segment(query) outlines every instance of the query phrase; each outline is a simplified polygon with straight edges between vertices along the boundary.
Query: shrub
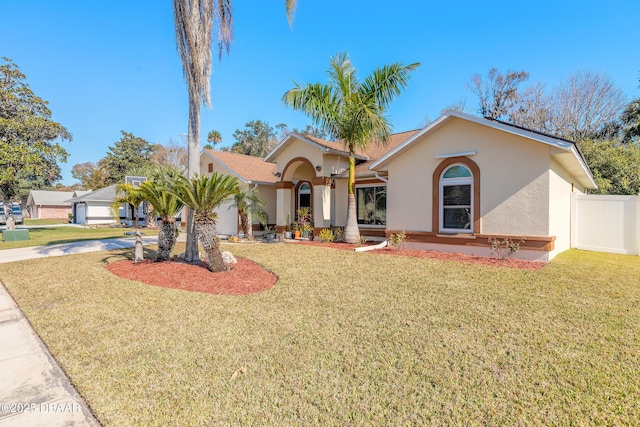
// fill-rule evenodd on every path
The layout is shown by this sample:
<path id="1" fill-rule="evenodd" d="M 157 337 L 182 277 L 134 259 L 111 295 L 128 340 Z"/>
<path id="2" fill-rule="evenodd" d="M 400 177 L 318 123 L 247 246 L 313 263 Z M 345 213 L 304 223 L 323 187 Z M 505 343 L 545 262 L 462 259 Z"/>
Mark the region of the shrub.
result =
<path id="1" fill-rule="evenodd" d="M 522 239 L 517 242 L 510 238 L 505 237 L 503 240 L 496 238 L 489 238 L 488 240 L 491 245 L 491 254 L 502 260 L 508 259 L 510 256 L 519 251 L 520 245 L 526 242 Z"/>
<path id="2" fill-rule="evenodd" d="M 326 228 L 321 230 L 318 236 L 322 243 L 329 243 L 333 242 L 335 238 L 334 234 L 331 229 Z"/>
<path id="3" fill-rule="evenodd" d="M 406 235 L 405 230 L 401 232 L 396 234 L 390 234 L 388 241 L 390 245 L 399 250 L 406 239 Z"/>

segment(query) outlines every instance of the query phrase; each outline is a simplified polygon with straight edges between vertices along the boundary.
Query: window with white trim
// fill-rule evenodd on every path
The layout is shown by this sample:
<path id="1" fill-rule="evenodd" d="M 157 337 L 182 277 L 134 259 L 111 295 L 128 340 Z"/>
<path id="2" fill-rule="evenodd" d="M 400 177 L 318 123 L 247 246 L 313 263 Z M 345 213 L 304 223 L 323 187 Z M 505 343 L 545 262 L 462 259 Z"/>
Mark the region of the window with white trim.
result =
<path id="1" fill-rule="evenodd" d="M 461 164 L 455 164 L 446 168 L 442 173 L 440 180 L 439 204 L 440 216 L 440 232 L 455 233 L 473 233 L 473 176 L 470 170 L 465 166 Z"/>
<path id="2" fill-rule="evenodd" d="M 386 186 L 372 185 L 362 185 L 355 188 L 357 220 L 358 224 L 372 226 L 386 226 Z"/>

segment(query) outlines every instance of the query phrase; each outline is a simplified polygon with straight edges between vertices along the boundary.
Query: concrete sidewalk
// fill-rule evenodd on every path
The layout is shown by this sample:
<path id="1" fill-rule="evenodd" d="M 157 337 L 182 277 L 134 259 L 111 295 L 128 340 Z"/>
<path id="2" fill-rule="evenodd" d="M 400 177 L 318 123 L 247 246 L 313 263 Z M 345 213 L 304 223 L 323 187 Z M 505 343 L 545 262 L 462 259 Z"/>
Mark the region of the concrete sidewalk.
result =
<path id="1" fill-rule="evenodd" d="M 2 344 L 0 348 L 0 427 L 17 426 L 53 426 L 100 426 L 82 398 L 73 387 L 64 372 L 51 355 L 5 288 L 0 281 L 0 335 Z"/>
<path id="2" fill-rule="evenodd" d="M 0 281 L 0 427 L 45 426 L 57 427 L 68 426 L 101 426 L 84 401 L 71 384 L 67 376 L 54 359 L 2 283 Z M 22 260 L 116 249 L 131 248 L 135 243 L 135 237 L 81 241 L 71 243 L 1 250 L 0 255 L 0 264 Z M 143 244 L 157 244 L 157 236 L 143 237 Z"/>
<path id="3" fill-rule="evenodd" d="M 59 244 L 0 250 L 0 264 L 9 262 L 48 257 L 99 251 L 129 248 L 133 247 L 135 243 L 135 237 L 131 236 L 132 237 L 95 240 L 78 241 L 74 242 Z M 143 237 L 143 245 L 157 244 L 157 236 Z"/>

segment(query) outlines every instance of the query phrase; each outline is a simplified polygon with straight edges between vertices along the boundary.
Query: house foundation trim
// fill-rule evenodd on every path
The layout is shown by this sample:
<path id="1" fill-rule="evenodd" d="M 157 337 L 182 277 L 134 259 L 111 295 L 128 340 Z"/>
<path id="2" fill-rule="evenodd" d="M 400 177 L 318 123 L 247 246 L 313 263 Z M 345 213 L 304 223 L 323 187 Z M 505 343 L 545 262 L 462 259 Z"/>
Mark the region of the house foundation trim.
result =
<path id="1" fill-rule="evenodd" d="M 460 246 L 475 246 L 490 247 L 489 239 L 497 239 L 501 241 L 505 238 L 509 238 L 517 242 L 521 240 L 525 240 L 520 245 L 520 250 L 542 251 L 546 252 L 554 250 L 556 237 L 554 236 L 511 236 L 483 234 L 468 234 L 448 235 L 432 232 L 406 231 L 406 242 L 421 243 L 442 244 Z M 387 238 L 392 234 L 402 233 L 402 230 L 386 230 L 385 233 Z"/>

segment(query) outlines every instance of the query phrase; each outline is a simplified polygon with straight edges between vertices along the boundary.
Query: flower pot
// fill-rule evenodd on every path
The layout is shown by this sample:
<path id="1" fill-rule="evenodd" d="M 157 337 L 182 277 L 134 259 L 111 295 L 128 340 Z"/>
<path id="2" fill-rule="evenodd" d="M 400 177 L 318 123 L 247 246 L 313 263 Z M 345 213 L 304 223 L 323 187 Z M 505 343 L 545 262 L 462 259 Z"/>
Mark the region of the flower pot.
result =
<path id="1" fill-rule="evenodd" d="M 285 231 L 285 238 L 287 239 L 291 239 L 292 237 L 292 232 L 288 231 Z"/>
<path id="2" fill-rule="evenodd" d="M 294 231 L 294 238 L 296 239 L 300 239 L 301 232 L 299 230 L 295 230 L 297 231 Z"/>

